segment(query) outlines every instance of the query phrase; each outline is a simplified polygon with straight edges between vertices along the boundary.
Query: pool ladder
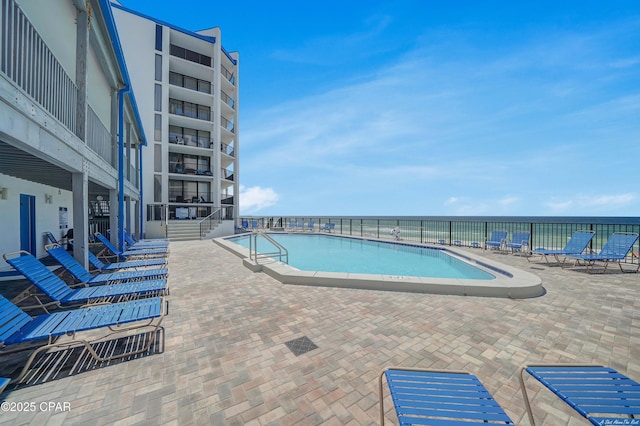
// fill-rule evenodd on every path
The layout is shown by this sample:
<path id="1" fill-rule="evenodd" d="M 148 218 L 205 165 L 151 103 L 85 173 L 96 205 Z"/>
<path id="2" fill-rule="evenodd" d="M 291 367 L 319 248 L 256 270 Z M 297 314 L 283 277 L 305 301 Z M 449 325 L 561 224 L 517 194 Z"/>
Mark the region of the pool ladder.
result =
<path id="1" fill-rule="evenodd" d="M 277 257 L 281 262 L 288 264 L 288 250 L 283 246 L 267 234 L 260 230 L 251 234 L 249 241 L 250 260 L 254 260 L 257 264 L 259 258 L 273 258 Z M 258 253 L 257 246 L 257 242 L 258 236 L 261 236 L 277 248 L 278 251 L 272 252 L 262 253 Z"/>

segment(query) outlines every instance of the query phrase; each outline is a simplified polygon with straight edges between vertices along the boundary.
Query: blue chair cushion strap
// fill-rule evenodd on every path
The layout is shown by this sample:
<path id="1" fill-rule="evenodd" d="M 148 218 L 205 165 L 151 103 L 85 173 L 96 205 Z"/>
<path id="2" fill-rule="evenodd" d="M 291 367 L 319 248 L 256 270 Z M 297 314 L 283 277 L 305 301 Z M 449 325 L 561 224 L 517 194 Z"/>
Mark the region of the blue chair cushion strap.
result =
<path id="1" fill-rule="evenodd" d="M 36 317 L 30 322 L 23 327 L 6 342 L 9 344 L 18 343 L 36 340 L 46 339 L 52 337 L 63 335 L 74 330 L 74 325 L 78 324 L 85 314 L 84 310 L 73 310 L 71 311 L 58 312 L 50 314 L 44 314 Z"/>
<path id="2" fill-rule="evenodd" d="M 394 370 L 387 370 L 385 374 L 395 408 L 401 424 L 454 424 L 475 423 L 479 421 L 496 422 L 500 424 L 514 424 L 478 379 L 471 374 L 455 373 L 421 372 Z"/>
<path id="3" fill-rule="evenodd" d="M 96 268 L 100 270 L 104 270 L 108 265 L 101 261 L 96 255 L 89 251 L 88 254 L 88 259 L 91 264 Z"/>
<path id="4" fill-rule="evenodd" d="M 555 394 L 582 415 L 587 418 L 594 414 L 633 414 L 640 415 L 640 384 L 611 368 L 597 367 L 530 367 L 526 370 Z"/>
<path id="5" fill-rule="evenodd" d="M 0 294 L 0 345 L 21 329 L 23 326 L 31 321 L 31 317 Z"/>
<path id="6" fill-rule="evenodd" d="M 47 250 L 50 255 L 70 272 L 75 278 L 81 282 L 88 282 L 92 277 L 91 273 L 84 268 L 71 254 L 61 247 L 57 247 Z"/>
<path id="7" fill-rule="evenodd" d="M 165 276 L 169 273 L 167 268 L 159 268 L 155 269 L 151 269 L 135 271 L 123 271 L 100 274 L 88 281 L 89 284 L 99 284 L 107 282 L 141 279 L 146 279 Z"/>
<path id="8" fill-rule="evenodd" d="M 168 250 L 164 249 L 159 249 L 155 248 L 157 249 L 149 249 L 129 250 L 125 250 L 122 254 L 122 255 L 127 256 L 137 256 L 155 254 L 166 254 Z"/>
<path id="9" fill-rule="evenodd" d="M 7 262 L 22 274 L 48 296 L 51 300 L 59 301 L 63 299 L 74 291 L 62 280 L 37 259 L 31 255 L 24 254 L 21 256 L 7 259 Z"/>

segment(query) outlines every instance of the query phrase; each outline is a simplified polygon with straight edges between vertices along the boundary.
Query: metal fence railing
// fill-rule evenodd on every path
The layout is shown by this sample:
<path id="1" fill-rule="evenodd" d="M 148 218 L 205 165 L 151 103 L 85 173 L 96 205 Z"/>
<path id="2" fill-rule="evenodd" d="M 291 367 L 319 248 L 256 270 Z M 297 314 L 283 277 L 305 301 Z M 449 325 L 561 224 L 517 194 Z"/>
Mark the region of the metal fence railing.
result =
<path id="1" fill-rule="evenodd" d="M 334 231 L 336 234 L 384 239 L 394 238 L 392 232 L 395 228 L 399 228 L 402 241 L 424 244 L 435 244 L 456 245 L 470 247 L 482 247 L 493 231 L 506 231 L 509 237 L 515 232 L 525 231 L 530 233 L 530 248 L 544 247 L 550 249 L 558 249 L 563 248 L 574 232 L 580 230 L 595 231 L 595 236 L 587 250 L 598 252 L 614 232 L 623 232 L 640 233 L 640 218 L 564 218 L 544 217 L 536 218 L 444 217 L 412 218 L 383 218 L 298 216 L 259 217 L 251 216 L 238 218 L 240 226 L 242 220 L 257 221 L 259 228 L 278 230 L 286 229 L 288 224 L 313 221 L 315 230 L 319 230 L 326 223 L 335 223 Z M 637 261 L 637 255 L 640 249 L 637 241 L 629 257 L 629 261 Z"/>

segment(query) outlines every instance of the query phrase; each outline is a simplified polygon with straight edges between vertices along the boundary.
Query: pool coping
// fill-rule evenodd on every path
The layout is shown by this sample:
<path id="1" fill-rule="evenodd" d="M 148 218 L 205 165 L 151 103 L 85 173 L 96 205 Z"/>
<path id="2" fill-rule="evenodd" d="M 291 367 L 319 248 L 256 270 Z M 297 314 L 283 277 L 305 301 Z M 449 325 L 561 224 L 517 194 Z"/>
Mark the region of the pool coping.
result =
<path id="1" fill-rule="evenodd" d="M 227 240 L 244 234 L 237 234 L 233 236 L 214 238 L 215 243 L 242 258 L 244 266 L 255 272 L 263 272 L 284 284 L 348 288 L 450 295 L 496 297 L 519 299 L 538 297 L 546 294 L 541 280 L 537 275 L 493 260 L 451 247 L 447 247 L 398 241 L 392 241 L 366 237 L 334 235 L 331 236 L 436 249 L 444 251 L 453 256 L 464 260 L 491 273 L 496 278 L 491 280 L 480 280 L 386 275 L 374 274 L 362 274 L 339 272 L 324 272 L 299 270 L 282 262 L 271 259 L 259 259 L 259 263 L 250 259 L 249 249 Z M 314 232 L 303 235 L 332 235 Z M 272 232 L 276 234 L 283 232 Z"/>

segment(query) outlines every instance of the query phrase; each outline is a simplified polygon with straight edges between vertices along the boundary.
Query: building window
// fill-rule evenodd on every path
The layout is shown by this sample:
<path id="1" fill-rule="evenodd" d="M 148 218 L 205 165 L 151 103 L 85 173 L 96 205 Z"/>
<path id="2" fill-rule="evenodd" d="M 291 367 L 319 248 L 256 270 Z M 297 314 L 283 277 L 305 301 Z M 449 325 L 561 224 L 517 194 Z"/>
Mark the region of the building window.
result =
<path id="1" fill-rule="evenodd" d="M 162 118 L 161 114 L 155 114 L 154 121 L 154 140 L 157 141 L 162 141 Z"/>
<path id="2" fill-rule="evenodd" d="M 155 58 L 155 80 L 158 81 L 162 81 L 162 55 L 156 53 Z"/>
<path id="3" fill-rule="evenodd" d="M 156 25 L 155 42 L 155 49 L 158 51 L 162 51 L 162 35 L 163 27 L 160 25 Z"/>
<path id="4" fill-rule="evenodd" d="M 154 107 L 155 111 L 162 111 L 162 86 L 159 84 L 155 84 L 154 101 Z"/>
<path id="5" fill-rule="evenodd" d="M 154 144 L 154 172 L 162 172 L 162 145 L 160 144 Z"/>
<path id="6" fill-rule="evenodd" d="M 161 179 L 161 175 L 154 175 L 154 202 L 162 202 L 162 190 Z"/>

